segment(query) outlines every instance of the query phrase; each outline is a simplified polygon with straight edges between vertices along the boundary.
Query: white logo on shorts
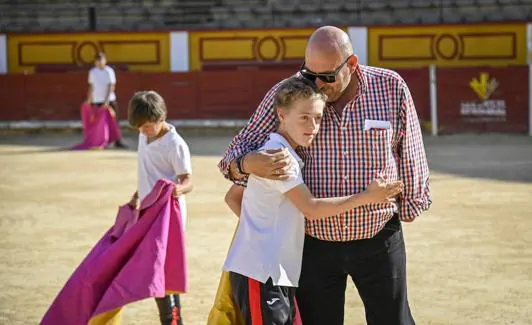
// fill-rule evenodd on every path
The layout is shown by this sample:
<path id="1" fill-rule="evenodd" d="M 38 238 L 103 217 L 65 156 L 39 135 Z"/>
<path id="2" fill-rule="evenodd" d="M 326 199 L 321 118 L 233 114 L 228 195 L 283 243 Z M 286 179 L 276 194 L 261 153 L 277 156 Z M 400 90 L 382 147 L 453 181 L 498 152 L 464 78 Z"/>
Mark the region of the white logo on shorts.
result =
<path id="1" fill-rule="evenodd" d="M 275 302 L 281 300 L 278 298 L 273 298 L 269 301 L 266 301 L 269 306 L 273 305 Z"/>

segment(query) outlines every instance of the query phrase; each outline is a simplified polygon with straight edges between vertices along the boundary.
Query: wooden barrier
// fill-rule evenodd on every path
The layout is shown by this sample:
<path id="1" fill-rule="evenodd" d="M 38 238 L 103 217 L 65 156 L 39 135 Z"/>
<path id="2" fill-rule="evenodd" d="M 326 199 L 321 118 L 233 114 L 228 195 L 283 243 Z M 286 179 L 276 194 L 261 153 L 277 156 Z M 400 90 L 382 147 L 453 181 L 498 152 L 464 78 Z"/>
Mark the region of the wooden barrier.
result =
<path id="1" fill-rule="evenodd" d="M 117 94 L 121 117 L 126 118 L 127 114 L 126 110 L 129 98 L 138 90 L 156 90 L 166 99 L 170 119 L 193 119 L 206 118 L 211 119 L 248 118 L 269 89 L 279 81 L 293 74 L 297 69 L 252 69 L 218 70 L 183 73 L 150 73 L 117 71 Z M 0 121 L 27 120 L 79 120 L 79 106 L 86 97 L 87 85 L 87 72 L 70 72 L 66 73 L 43 73 L 24 75 L 0 75 L 0 100 L 3 104 L 0 110 Z M 428 74 L 427 69 L 405 69 L 397 71 L 407 80 L 417 105 L 421 119 L 429 119 Z"/>

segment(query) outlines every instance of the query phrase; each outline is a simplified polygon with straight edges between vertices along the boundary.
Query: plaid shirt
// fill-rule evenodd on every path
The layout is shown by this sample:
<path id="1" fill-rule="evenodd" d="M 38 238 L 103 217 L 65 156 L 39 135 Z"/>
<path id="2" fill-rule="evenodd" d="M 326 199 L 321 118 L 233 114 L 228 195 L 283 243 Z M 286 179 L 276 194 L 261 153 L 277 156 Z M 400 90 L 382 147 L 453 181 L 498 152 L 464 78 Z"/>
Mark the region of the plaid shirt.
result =
<path id="1" fill-rule="evenodd" d="M 371 181 L 380 176 L 393 180 L 403 180 L 405 188 L 397 203 L 375 204 L 363 206 L 339 215 L 306 222 L 306 233 L 321 240 L 334 241 L 348 241 L 370 238 L 376 235 L 397 212 L 401 221 L 412 221 L 423 211 L 429 208 L 431 201 L 429 191 L 429 172 L 419 123 L 411 94 L 404 80 L 394 71 L 360 65 L 356 73 L 359 83 L 359 90 L 357 96 L 345 106 L 340 116 L 331 105 L 325 108 L 320 130 L 317 136 L 309 148 L 303 148 L 298 151 L 305 163 L 303 174 L 306 184 L 315 197 L 326 197 L 345 196 L 364 191 Z M 227 178 L 230 161 L 240 156 L 258 149 L 276 128 L 276 120 L 273 104 L 273 99 L 280 84 L 276 84 L 266 95 L 244 129 L 234 138 L 218 166 Z M 390 121 L 391 128 L 364 130 L 366 120 Z"/>

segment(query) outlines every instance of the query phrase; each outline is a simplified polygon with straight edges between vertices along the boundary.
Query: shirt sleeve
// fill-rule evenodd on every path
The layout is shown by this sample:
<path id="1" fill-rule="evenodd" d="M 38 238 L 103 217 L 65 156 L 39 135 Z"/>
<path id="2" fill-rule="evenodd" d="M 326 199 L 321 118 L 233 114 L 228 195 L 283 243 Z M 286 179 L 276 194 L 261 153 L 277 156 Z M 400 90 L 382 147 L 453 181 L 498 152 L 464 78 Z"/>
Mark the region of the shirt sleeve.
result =
<path id="1" fill-rule="evenodd" d="M 283 194 L 296 187 L 304 183 L 302 176 L 301 170 L 296 161 L 294 161 L 291 166 L 288 172 L 288 179 L 284 180 L 270 180 L 277 189 Z"/>
<path id="2" fill-rule="evenodd" d="M 231 179 L 229 171 L 230 163 L 235 159 L 248 153 L 258 149 L 265 141 L 270 133 L 276 130 L 276 117 L 273 105 L 275 95 L 280 84 L 278 82 L 265 96 L 259 105 L 257 109 L 253 114 L 245 127 L 234 137 L 218 166 L 223 175 L 237 184 L 246 186 L 247 180 L 239 181 Z"/>
<path id="3" fill-rule="evenodd" d="M 88 77 L 88 83 L 92 85 L 94 82 L 94 74 L 92 68 L 89 72 Z"/>
<path id="4" fill-rule="evenodd" d="M 169 160 L 174 169 L 175 176 L 176 175 L 191 174 L 192 172 L 191 160 L 189 148 L 186 142 L 179 136 L 178 139 L 172 146 L 168 151 L 169 156 Z"/>
<path id="5" fill-rule="evenodd" d="M 116 84 L 116 76 L 114 71 L 115 70 L 110 67 L 109 67 L 108 71 L 109 75 L 109 80 L 110 84 Z"/>
<path id="6" fill-rule="evenodd" d="M 401 195 L 399 217 L 403 221 L 412 221 L 424 211 L 428 209 L 432 203 L 429 188 L 429 170 L 424 147 L 421 130 L 413 99 L 407 85 L 403 82 L 401 88 L 400 125 L 401 123 L 398 151 L 398 164 L 399 176 L 404 184 L 404 193 Z"/>

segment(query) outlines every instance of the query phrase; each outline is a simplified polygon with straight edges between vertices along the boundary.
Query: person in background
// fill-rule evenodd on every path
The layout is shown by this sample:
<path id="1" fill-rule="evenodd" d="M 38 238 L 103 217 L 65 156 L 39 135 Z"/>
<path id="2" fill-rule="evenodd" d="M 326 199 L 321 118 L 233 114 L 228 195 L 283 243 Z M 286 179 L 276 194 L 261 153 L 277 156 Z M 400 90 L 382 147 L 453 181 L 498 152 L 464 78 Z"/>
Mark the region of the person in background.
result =
<path id="1" fill-rule="evenodd" d="M 109 109 L 114 117 L 118 125 L 119 115 L 118 105 L 116 99 L 115 89 L 116 85 L 116 76 L 114 71 L 111 67 L 107 65 L 106 57 L 104 53 L 100 52 L 95 56 L 95 66 L 89 71 L 88 84 L 89 84 L 88 89 L 86 103 L 100 107 L 103 107 Z M 127 148 L 120 137 L 114 144 L 116 148 Z"/>

